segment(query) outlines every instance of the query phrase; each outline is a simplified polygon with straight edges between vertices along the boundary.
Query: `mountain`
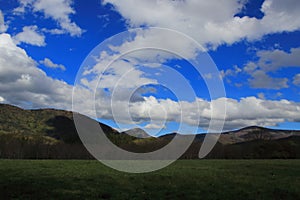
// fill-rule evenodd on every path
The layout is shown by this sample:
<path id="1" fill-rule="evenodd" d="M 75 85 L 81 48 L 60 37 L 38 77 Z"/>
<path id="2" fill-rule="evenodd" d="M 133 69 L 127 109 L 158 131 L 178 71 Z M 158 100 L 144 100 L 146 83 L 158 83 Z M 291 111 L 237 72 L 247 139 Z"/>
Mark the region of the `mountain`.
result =
<path id="1" fill-rule="evenodd" d="M 134 129 L 130 129 L 121 133 L 126 134 L 133 136 L 137 138 L 147 138 L 151 137 L 147 132 L 142 129 L 138 128 L 132 128 Z"/>
<path id="2" fill-rule="evenodd" d="M 73 158 L 90 159 L 92 157 L 82 144 L 73 121 L 73 113 L 69 111 L 49 109 L 26 110 L 10 105 L 0 104 L 0 158 Z M 208 156 L 208 158 L 300 158 L 300 131 L 282 130 L 277 130 L 254 126 L 241 129 L 222 133 L 216 145 L 213 150 Z M 106 135 L 113 143 L 126 150 L 139 153 L 151 152 L 159 149 L 168 144 L 178 133 L 167 134 L 157 138 L 149 136 L 144 130 L 137 128 L 128 130 L 121 133 L 114 129 L 102 123 L 95 122 L 99 124 Z M 198 158 L 198 154 L 205 136 L 205 134 L 197 134 L 193 143 L 183 155 L 182 158 Z M 94 120 L 82 115 L 76 114 L 94 122 Z M 183 139 L 186 137 L 191 137 L 191 135 L 180 135 Z"/>
<path id="3" fill-rule="evenodd" d="M 286 138 L 293 136 L 300 136 L 300 131 L 282 130 L 278 130 L 261 127 L 255 126 L 251 126 L 249 127 L 243 128 L 235 131 L 231 131 L 223 133 L 220 137 L 219 142 L 223 144 L 233 144 L 237 143 L 248 142 L 256 140 L 267 140 L 265 141 L 276 140 Z"/>
<path id="4" fill-rule="evenodd" d="M 225 145 L 218 143 L 206 158 L 229 159 L 227 158 L 234 159 L 292 159 L 300 158 L 300 136 L 292 136 L 290 137 L 284 138 L 276 140 L 254 140 L 247 142 L 238 143 Z"/>
<path id="5" fill-rule="evenodd" d="M 73 119 L 73 113 L 69 111 L 50 109 L 25 110 L 15 106 L 4 104 L 0 104 L 0 158 L 55 158 L 59 159 L 66 158 L 92 158 L 81 142 L 76 129 Z M 125 134 L 121 134 L 114 129 L 104 124 L 99 123 L 100 126 L 110 140 L 115 144 L 122 143 L 124 144 L 129 143 L 135 138 Z M 82 115 L 89 120 L 95 121 Z"/>
<path id="6" fill-rule="evenodd" d="M 25 110 L 18 107 L 13 106 L 5 104 L 0 104 L 0 134 L 15 134 L 32 135 L 47 136 L 59 141 L 70 144 L 76 143 L 80 143 L 80 139 L 77 133 L 75 125 L 73 121 L 73 113 L 69 111 L 50 109 Z M 100 123 L 99 124 L 106 134 L 120 134 L 116 130 L 104 124 Z"/>

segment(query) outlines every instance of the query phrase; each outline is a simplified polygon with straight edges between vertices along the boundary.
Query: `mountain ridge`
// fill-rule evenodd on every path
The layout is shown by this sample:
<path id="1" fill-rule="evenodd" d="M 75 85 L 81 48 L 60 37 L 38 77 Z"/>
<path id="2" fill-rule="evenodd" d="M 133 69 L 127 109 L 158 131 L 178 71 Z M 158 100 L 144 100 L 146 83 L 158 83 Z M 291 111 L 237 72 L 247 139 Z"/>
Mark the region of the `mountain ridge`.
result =
<path id="1" fill-rule="evenodd" d="M 38 157 L 47 158 L 92 158 L 83 145 L 78 135 L 73 119 L 73 112 L 69 111 L 53 109 L 41 109 L 27 110 L 7 104 L 0 104 L 0 157 L 9 158 L 34 158 Z M 278 153 L 273 155 L 285 155 L 285 157 L 300 157 L 297 152 L 300 147 L 299 137 L 300 131 L 294 130 L 279 130 L 255 126 L 251 126 L 231 131 L 227 131 L 221 134 L 216 146 L 211 155 L 225 155 L 224 152 L 230 152 L 238 147 L 240 152 L 243 146 L 245 151 L 252 155 L 256 151 L 261 151 L 262 146 L 267 149 L 272 145 L 281 150 L 288 153 Z M 137 128 L 128 130 L 123 132 L 120 132 L 109 126 L 100 122 L 97 122 L 101 127 L 106 135 L 113 143 L 126 150 L 138 153 L 143 153 L 155 151 L 168 144 L 178 133 L 172 133 L 163 135 L 159 137 L 151 137 L 142 129 Z M 191 146 L 183 156 L 183 158 L 196 158 L 205 136 L 205 132 L 194 135 L 190 135 L 178 134 L 183 137 L 195 137 L 194 141 Z M 66 149 L 63 155 L 56 157 L 61 154 L 59 149 Z M 37 151 L 41 151 L 38 156 L 32 154 Z M 232 158 L 236 155 L 233 153 L 229 153 Z M 246 149 L 253 149 L 250 153 Z M 88 117 L 89 120 L 94 120 Z"/>
<path id="2" fill-rule="evenodd" d="M 11 120 L 4 120 L 3 116 L 10 118 L 15 118 L 13 119 L 19 120 L 18 115 L 14 112 L 12 117 L 11 114 L 7 114 L 3 109 L 7 109 L 10 111 L 26 113 L 25 114 L 24 118 L 32 117 L 38 122 L 43 121 L 49 124 L 52 117 L 53 118 L 66 117 L 73 121 L 73 112 L 69 111 L 51 108 L 39 109 L 24 109 L 20 107 L 8 104 L 0 104 L 0 113 L 2 117 L 0 119 L 0 123 L 5 123 Z M 273 139 L 288 137 L 294 135 L 298 136 L 300 134 L 300 130 L 292 130 L 274 129 L 258 126 L 249 126 L 238 129 L 229 131 L 225 131 L 221 133 L 222 138 L 227 136 L 225 135 L 245 136 L 248 132 L 262 131 L 266 131 L 274 133 L 283 133 L 287 134 L 281 137 L 278 136 Z M 97 121 L 103 129 L 108 130 L 113 133 L 120 134 L 127 134 L 139 138 L 146 138 L 151 137 L 144 129 L 138 128 L 129 129 L 125 131 L 120 132 L 113 128 L 101 122 Z M 194 136 L 191 134 L 184 134 L 178 133 L 172 132 L 174 133 L 167 133 L 163 135 L 158 137 L 173 137 L 178 134 L 184 136 Z M 197 133 L 196 136 L 201 137 L 205 136 L 208 133 Z M 47 120 L 42 120 L 41 118 L 45 117 L 47 114 Z M 33 116 L 30 114 L 35 114 L 40 116 Z M 3 131 L 3 129 L 0 125 L 0 131 Z M 77 131 L 74 129 L 73 127 L 73 131 Z M 214 134 L 213 132 L 209 134 Z M 259 139 L 264 139 L 263 137 Z M 80 115 L 82 114 L 76 113 Z"/>

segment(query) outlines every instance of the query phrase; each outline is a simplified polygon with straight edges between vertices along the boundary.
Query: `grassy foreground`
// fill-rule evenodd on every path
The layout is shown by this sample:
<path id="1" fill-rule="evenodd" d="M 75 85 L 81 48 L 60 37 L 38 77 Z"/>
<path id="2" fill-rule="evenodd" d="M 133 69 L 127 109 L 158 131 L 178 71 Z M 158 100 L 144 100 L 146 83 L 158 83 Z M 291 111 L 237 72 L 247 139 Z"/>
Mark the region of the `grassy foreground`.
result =
<path id="1" fill-rule="evenodd" d="M 38 160 L 34 161 L 28 160 L 0 160 L 0 198 L 3 199 L 244 199 L 300 199 L 300 160 L 186 160 L 178 161 L 166 168 L 155 172 L 144 174 L 131 174 L 118 172 L 107 167 L 96 161 Z"/>

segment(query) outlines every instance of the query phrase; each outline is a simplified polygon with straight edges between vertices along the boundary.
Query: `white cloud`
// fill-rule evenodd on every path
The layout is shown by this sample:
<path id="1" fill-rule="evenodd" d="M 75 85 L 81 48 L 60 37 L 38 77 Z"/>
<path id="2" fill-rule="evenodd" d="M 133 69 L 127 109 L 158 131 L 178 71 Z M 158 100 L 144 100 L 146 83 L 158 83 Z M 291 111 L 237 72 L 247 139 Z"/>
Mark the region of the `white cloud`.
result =
<path id="1" fill-rule="evenodd" d="M 282 68 L 287 67 L 300 67 L 300 59 L 299 61 L 300 53 L 300 48 L 292 48 L 289 53 L 278 49 L 266 51 L 258 51 L 257 54 L 258 58 L 259 56 L 259 60 L 257 63 L 259 67 L 265 71 L 275 71 Z"/>
<path id="2" fill-rule="evenodd" d="M 140 102 L 131 102 L 128 106 L 128 102 L 123 102 L 119 101 L 117 106 L 119 110 L 125 111 L 129 105 L 131 116 L 135 121 L 136 123 L 153 121 L 145 128 L 163 128 L 165 124 L 155 123 L 156 121 L 163 122 L 175 121 L 179 123 L 181 122 L 193 126 L 199 126 L 203 128 L 207 128 L 211 118 L 221 122 L 220 116 L 218 112 L 218 106 L 226 102 L 227 108 L 225 127 L 226 130 L 253 125 L 266 126 L 275 126 L 286 121 L 300 121 L 300 104 L 288 101 L 287 100 L 275 101 L 260 99 L 253 97 L 242 98 L 241 100 L 237 100 L 228 98 L 222 98 L 211 101 L 207 101 L 199 99 L 193 102 L 187 102 L 183 101 L 179 102 L 173 101 L 169 99 L 157 99 L 153 97 L 148 97 Z M 99 117 L 112 119 L 112 114 L 110 108 L 101 102 L 99 109 L 98 116 Z M 122 123 L 132 123 L 131 119 L 129 120 L 124 116 Z M 200 121 L 197 117 L 200 116 Z"/>
<path id="3" fill-rule="evenodd" d="M 65 31 L 61 29 L 49 29 L 43 28 L 42 31 L 46 33 L 49 33 L 53 35 L 60 35 L 65 34 Z"/>
<path id="4" fill-rule="evenodd" d="M 51 18 L 57 22 L 62 30 L 58 31 L 60 29 L 54 29 L 54 31 L 49 31 L 55 34 L 64 32 L 68 33 L 72 36 L 81 36 L 81 35 L 84 31 L 75 23 L 71 20 L 70 16 L 76 13 L 74 9 L 72 7 L 72 0 L 19 0 L 21 6 L 15 9 L 15 13 L 25 13 L 27 8 L 32 9 L 33 12 L 42 12 L 46 18 Z"/>
<path id="5" fill-rule="evenodd" d="M 281 122 L 288 121 L 300 121 L 300 104 L 286 100 L 276 101 L 265 100 L 254 97 L 249 97 L 238 100 L 227 98 L 221 98 L 210 101 L 199 99 L 191 102 L 183 101 L 178 102 L 168 99 L 159 99 L 151 96 L 149 97 L 144 97 L 142 101 L 135 101 L 129 102 L 121 98 L 117 98 L 116 104 L 113 106 L 117 109 L 115 114 L 122 118 L 124 112 L 129 108 L 132 118 L 138 122 L 149 121 L 161 127 L 165 126 L 156 122 L 172 121 L 181 122 L 194 126 L 199 126 L 207 128 L 211 117 L 217 120 L 222 120 L 218 109 L 225 101 L 227 104 L 227 108 L 225 128 L 229 129 L 252 125 L 273 126 Z M 5 102 L 29 108 L 51 107 L 71 110 L 72 94 L 73 87 L 64 82 L 49 77 L 40 69 L 36 67 L 37 63 L 28 56 L 24 50 L 14 44 L 12 38 L 7 34 L 0 34 L 0 89 L 1 97 Z M 96 104 L 98 118 L 113 119 L 110 98 L 102 94 L 97 100 Z M 74 100 L 76 104 L 82 106 L 82 110 L 87 114 L 91 113 L 91 110 L 84 109 L 93 105 L 94 93 L 90 89 L 78 88 L 77 93 L 81 97 Z M 200 122 L 197 116 L 200 115 Z M 127 118 L 122 119 L 126 122 Z"/>
<path id="6" fill-rule="evenodd" d="M 71 110 L 71 104 L 72 86 L 71 86 L 64 82 L 48 77 L 45 72 L 38 68 L 36 62 L 30 58 L 24 50 L 16 46 L 9 34 L 0 34 L 0 93 L 2 97 L 8 103 L 28 108 L 51 107 Z"/>
<path id="7" fill-rule="evenodd" d="M 44 46 L 46 45 L 45 40 L 45 36 L 38 32 L 38 27 L 34 25 L 35 26 L 27 26 L 23 27 L 23 31 L 14 36 L 14 40 L 15 40 L 17 44 L 22 43 L 24 43 L 36 46 Z"/>
<path id="8" fill-rule="evenodd" d="M 30 5 L 34 3 L 35 0 L 19 0 L 20 6 L 14 9 L 14 14 L 21 14 L 25 12 L 26 8 L 30 6 Z"/>
<path id="9" fill-rule="evenodd" d="M 244 38 L 251 40 L 258 39 L 267 34 L 277 33 L 285 31 L 291 32 L 300 29 L 300 14 L 299 12 L 300 4 L 298 0 L 289 0 L 285 1 L 277 0 L 266 0 L 263 4 L 261 9 L 265 16 L 262 19 L 252 18 L 246 16 L 242 18 L 238 17 L 234 17 L 241 9 L 246 1 L 234 0 L 219 0 L 215 1 L 197 0 L 174 1 L 172 0 L 161 1 L 135 0 L 122 1 L 114 0 L 103 0 L 104 4 L 110 3 L 127 21 L 129 27 L 137 27 L 145 25 L 163 27 L 174 29 L 187 34 L 194 38 L 203 45 L 216 47 L 224 43 L 231 44 Z"/>
<path id="10" fill-rule="evenodd" d="M 234 85 L 236 87 L 242 87 L 243 85 L 242 83 L 234 82 L 229 78 L 233 77 L 237 77 L 243 70 L 236 65 L 232 68 L 234 69 L 221 70 L 220 73 L 220 79 L 224 80 L 225 81 L 229 84 Z"/>
<path id="11" fill-rule="evenodd" d="M 6 32 L 6 31 L 8 27 L 5 23 L 3 14 L 1 10 L 0 11 L 0 33 Z"/>
<path id="12" fill-rule="evenodd" d="M 147 129 L 164 129 L 167 127 L 165 125 L 158 123 L 151 123 L 147 124 L 144 128 Z"/>
<path id="13" fill-rule="evenodd" d="M 239 0 L 224 1 L 204 1 L 197 0 L 175 1 L 149 1 L 145 0 L 135 1 L 131 0 L 127 1 L 105 0 L 104 3 L 109 3 L 113 4 L 115 8 L 127 21 L 128 27 L 153 26 L 165 27 L 180 31 L 194 38 L 203 45 L 215 47 L 225 43 L 231 44 L 245 38 L 249 40 L 259 39 L 264 35 L 286 31 L 291 32 L 300 29 L 300 16 L 299 12 L 300 4 L 298 0 L 288 0 L 286 3 L 279 0 L 266 0 L 261 8 L 265 16 L 261 19 L 245 17 L 241 18 L 233 16 L 244 6 Z M 154 108 L 154 111 L 151 110 L 153 120 L 172 120 L 179 121 L 178 117 L 180 114 L 180 105 L 184 106 L 189 112 L 183 118 L 185 123 L 192 125 L 198 125 L 207 127 L 210 116 L 212 112 L 211 107 L 225 100 L 229 102 L 226 125 L 227 128 L 234 128 L 251 125 L 257 125 L 268 126 L 275 125 L 281 122 L 299 120 L 299 104 L 286 101 L 269 101 L 252 97 L 244 98 L 239 101 L 232 99 L 218 99 L 211 102 L 205 101 L 199 101 L 201 113 L 202 122 L 192 117 L 197 116 L 195 102 L 179 102 L 182 104 L 168 100 L 160 100 L 153 97 L 151 98 L 145 98 L 144 101 L 132 102 L 130 109 L 135 119 L 149 119 L 149 109 Z M 270 76 L 267 72 L 272 71 L 263 66 L 260 68 L 259 63 L 251 62 L 243 70 L 253 74 L 249 81 L 251 86 L 257 88 L 279 89 L 288 87 L 288 78 L 275 78 Z M 171 41 L 175 46 L 178 40 L 158 34 L 150 34 L 146 38 L 153 37 L 161 38 L 160 42 L 162 46 L 168 46 Z M 125 52 L 129 45 L 144 45 L 143 34 L 140 39 L 123 45 L 116 49 L 120 52 Z M 239 67 L 223 72 L 223 76 L 235 76 L 243 71 Z M 187 44 L 181 44 L 183 51 L 190 49 Z M 292 64 L 285 62 L 279 63 L 278 59 L 278 65 L 287 65 Z M 193 58 L 193 51 L 191 51 L 188 56 Z M 117 107 L 122 110 L 122 101 Z M 291 55 L 298 53 L 292 50 Z M 263 57 L 268 55 L 261 52 Z M 162 117 L 166 114 L 167 112 L 167 118 Z M 210 78 L 209 73 L 206 78 Z M 213 117 L 217 118 L 217 113 Z M 153 41 L 159 41 L 154 38 Z M 132 12 L 133 7 L 135 12 Z"/>
<path id="14" fill-rule="evenodd" d="M 60 69 L 64 71 L 66 70 L 65 66 L 61 64 L 56 64 L 52 62 L 49 58 L 45 58 L 45 59 L 40 61 L 40 63 L 47 67 L 56 69 L 56 68 Z"/>
<path id="15" fill-rule="evenodd" d="M 129 101 L 134 89 L 146 84 L 159 82 L 153 76 L 145 76 L 145 72 L 135 64 L 162 63 L 167 59 L 173 59 L 175 55 L 152 51 L 126 54 L 129 50 L 147 47 L 167 46 L 176 51 L 180 46 L 189 47 L 188 45 L 182 45 L 170 44 L 177 39 L 172 39 L 166 43 L 164 41 L 167 36 L 161 37 L 163 34 L 152 34 L 151 29 L 144 32 L 137 32 L 136 37 L 129 41 L 120 40 L 124 43 L 118 46 L 108 46 L 112 51 L 102 51 L 100 55 L 93 55 L 96 64 L 93 66 L 87 66 L 83 71 L 83 77 L 80 82 L 83 86 L 80 90 L 87 88 L 93 91 L 97 88 L 99 90 L 96 96 L 97 118 L 114 119 L 120 123 L 127 124 L 131 124 L 147 122 L 146 128 L 160 128 L 164 127 L 165 123 L 159 124 L 155 122 L 181 122 L 193 126 L 199 126 L 203 128 L 207 128 L 211 118 L 215 119 L 220 125 L 222 122 L 222 105 L 227 102 L 227 108 L 225 129 L 238 128 L 251 125 L 269 126 L 273 126 L 285 121 L 296 121 L 300 118 L 298 112 L 300 108 L 298 103 L 283 101 L 270 101 L 253 97 L 244 98 L 240 100 L 225 98 L 220 98 L 209 101 L 197 98 L 193 101 L 175 101 L 168 99 L 160 99 L 152 96 L 140 98 L 135 101 Z M 287 79 L 275 79 L 268 76 L 263 72 L 258 71 L 255 77 L 260 81 L 254 84 L 262 84 L 262 87 L 269 87 L 273 88 L 286 87 Z M 228 76 L 235 76 L 243 71 L 236 65 L 234 69 L 223 72 Z M 91 111 L 88 102 L 84 105 L 80 104 L 80 108 L 87 114 Z M 163 65 L 150 65 L 147 69 L 160 69 Z M 194 57 L 194 51 L 185 52 L 186 57 Z M 79 98 L 94 97 L 90 94 L 83 95 L 79 92 Z M 176 80 L 176 84 L 181 83 L 178 79 L 171 77 L 167 77 L 173 80 Z M 213 78 L 214 74 L 209 75 L 206 72 L 206 78 Z M 125 53 L 125 56 L 118 58 Z M 104 92 L 104 88 L 109 90 Z M 101 75 L 100 78 L 96 75 Z"/>
<path id="16" fill-rule="evenodd" d="M 102 54 L 99 59 L 99 62 L 94 66 L 92 71 L 86 71 L 85 74 L 94 73 L 101 75 L 101 85 L 98 85 L 98 87 L 103 88 L 108 88 L 112 89 L 116 87 L 124 90 L 129 89 L 136 88 L 140 86 L 153 83 L 154 85 L 157 81 L 143 76 L 143 72 L 140 70 L 132 63 L 121 59 L 116 61 L 106 68 L 107 65 L 114 56 L 111 57 L 104 54 Z M 86 80 L 85 78 L 80 81 L 90 88 L 94 88 L 98 82 L 98 78 L 91 80 Z"/>
<path id="17" fill-rule="evenodd" d="M 286 100 L 276 101 L 271 101 L 255 98 L 257 97 L 249 97 L 238 100 L 227 98 L 221 98 L 209 101 L 198 98 L 193 102 L 183 101 L 178 102 L 168 99 L 159 99 L 152 96 L 143 98 L 142 100 L 129 102 L 125 100 L 130 97 L 131 93 L 125 93 L 132 90 L 125 90 L 149 83 L 156 83 L 155 79 L 145 77 L 142 71 L 134 67 L 134 60 L 129 55 L 129 60 L 125 61 L 121 59 L 110 66 L 102 78 L 101 85 L 97 88 L 111 88 L 117 84 L 122 94 L 117 95 L 113 106 L 117 115 L 124 122 L 129 123 L 127 116 L 123 113 L 129 108 L 131 116 L 136 122 L 152 122 L 147 128 L 163 127 L 164 125 L 155 122 L 170 122 L 168 121 L 182 122 L 189 125 L 207 128 L 211 118 L 221 121 L 222 116 L 219 109 L 226 101 L 227 107 L 225 129 L 237 128 L 251 125 L 272 126 L 285 121 L 300 121 L 300 104 Z M 72 86 L 62 81 L 56 80 L 47 76 L 41 69 L 37 68 L 37 63 L 28 56 L 24 50 L 14 44 L 12 38 L 7 34 L 0 34 L 0 93 L 2 98 L 8 103 L 19 105 L 25 107 L 53 107 L 63 109 L 71 109 Z M 77 105 L 80 105 L 85 114 L 89 114 L 93 111 L 85 108 L 92 108 L 94 95 L 92 88 L 97 87 L 97 79 L 82 81 L 89 87 L 85 88 L 79 88 L 77 91 L 80 98 L 74 100 Z M 98 118 L 113 119 L 112 107 L 109 94 L 103 93 L 99 93 L 96 104 Z M 103 52 L 97 59 L 97 64 L 93 70 L 99 74 L 103 73 L 106 65 L 115 57 Z M 50 65 L 56 65 L 50 60 Z M 92 72 L 86 72 L 87 75 Z"/>
<path id="18" fill-rule="evenodd" d="M 239 68 L 236 64 L 233 68 L 234 69 L 227 69 L 226 71 L 222 70 L 221 73 L 222 78 L 224 78 L 230 76 L 236 76 L 243 71 L 241 70 L 243 69 Z"/>
<path id="19" fill-rule="evenodd" d="M 294 76 L 293 80 L 293 84 L 297 86 L 300 86 L 300 74 L 298 74 Z"/>
<path id="20" fill-rule="evenodd" d="M 257 70 L 250 75 L 253 76 L 249 79 L 248 79 L 250 86 L 254 88 L 271 89 L 277 89 L 288 88 L 288 79 L 286 78 L 274 78 L 270 76 L 263 71 L 261 70 Z"/>
<path id="21" fill-rule="evenodd" d="M 288 82 L 288 78 L 284 77 L 280 78 L 275 78 L 271 76 L 271 72 L 276 72 L 281 69 L 289 67 L 300 67 L 300 63 L 299 59 L 300 55 L 300 48 L 293 48 L 288 52 L 276 49 L 274 50 L 269 50 L 257 51 L 256 55 L 258 59 L 257 61 L 250 61 L 244 66 L 243 71 L 249 74 L 252 78 L 248 79 L 250 86 L 254 88 L 276 89 L 289 88 Z M 294 77 L 294 84 L 298 82 Z"/>
<path id="22" fill-rule="evenodd" d="M 286 121 L 298 121 L 300 116 L 299 112 L 300 104 L 292 102 L 285 100 L 278 101 L 274 101 L 258 99 L 254 97 L 247 97 L 240 100 L 228 99 L 220 99 L 215 101 L 222 101 L 226 100 L 227 104 L 226 111 L 227 109 L 225 127 L 227 129 L 242 127 L 251 125 L 270 126 L 276 126 L 278 123 Z"/>
<path id="23" fill-rule="evenodd" d="M 110 49 L 116 53 L 119 53 L 120 55 L 129 53 L 127 51 L 138 50 L 129 54 L 137 60 L 138 59 L 151 64 L 156 62 L 158 63 L 162 63 L 169 59 L 180 58 L 179 56 L 186 59 L 190 59 L 194 58 L 198 55 L 199 51 L 204 51 L 204 48 L 196 44 L 197 43 L 185 35 L 172 30 L 167 29 L 155 28 L 149 29 L 139 29 L 131 30 L 132 35 L 134 35 L 134 39 L 129 41 L 124 41 L 121 45 L 117 46 L 110 46 Z"/>

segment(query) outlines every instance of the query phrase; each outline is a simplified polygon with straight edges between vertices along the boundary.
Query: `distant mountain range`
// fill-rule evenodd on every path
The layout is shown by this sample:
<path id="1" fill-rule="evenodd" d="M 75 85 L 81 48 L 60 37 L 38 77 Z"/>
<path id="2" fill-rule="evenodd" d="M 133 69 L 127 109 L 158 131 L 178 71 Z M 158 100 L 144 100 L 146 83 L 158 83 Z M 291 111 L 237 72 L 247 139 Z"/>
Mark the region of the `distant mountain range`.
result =
<path id="1" fill-rule="evenodd" d="M 10 105 L 4 104 L 0 104 L 0 158 L 76 158 L 87 159 L 92 158 L 88 151 L 84 148 L 78 135 L 73 120 L 73 113 L 68 111 L 49 109 L 26 110 Z M 300 158 L 300 131 L 288 130 L 276 130 L 256 126 L 252 126 L 237 130 L 222 133 L 217 144 L 207 158 Z M 124 132 L 120 132 L 102 123 L 99 123 L 102 129 L 110 140 L 121 148 L 134 152 L 150 152 L 161 148 L 170 142 L 176 134 L 172 133 L 156 138 L 149 136 L 144 130 L 136 128 Z M 187 151 L 183 154 L 182 158 L 197 158 L 199 150 L 206 134 L 197 134 L 193 143 Z M 182 137 L 191 137 L 191 135 L 182 135 Z"/>

